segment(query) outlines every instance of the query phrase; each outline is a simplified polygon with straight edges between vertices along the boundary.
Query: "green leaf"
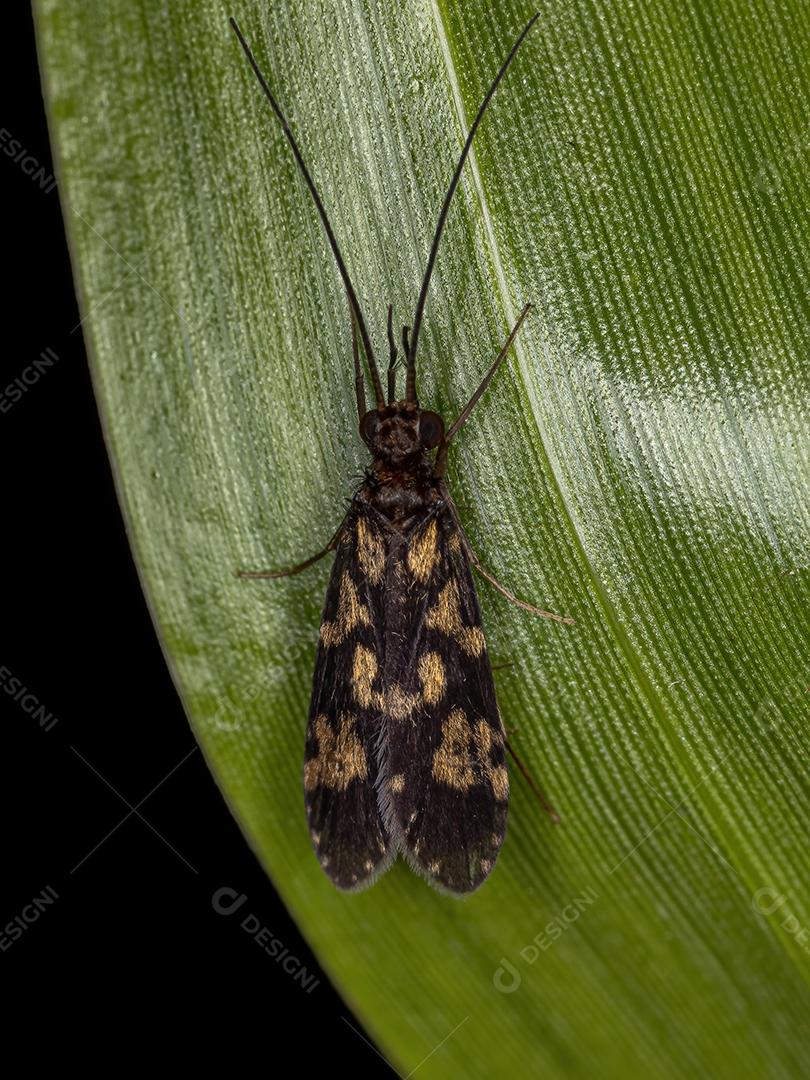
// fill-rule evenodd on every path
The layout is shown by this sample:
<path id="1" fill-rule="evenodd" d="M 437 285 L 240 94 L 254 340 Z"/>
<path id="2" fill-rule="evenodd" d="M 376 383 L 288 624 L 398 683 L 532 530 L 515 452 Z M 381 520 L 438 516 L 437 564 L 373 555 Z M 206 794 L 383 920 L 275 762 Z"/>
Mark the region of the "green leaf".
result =
<path id="1" fill-rule="evenodd" d="M 238 582 L 233 571 L 297 562 L 331 536 L 365 461 L 354 414 L 347 306 L 319 223 L 283 138 L 232 36 L 223 5 L 36 0 L 48 105 L 87 344 L 135 556 L 194 729 L 227 800 L 327 971 L 401 1072 L 440 1077 L 800 1076 L 804 1068 L 810 961 L 806 742 L 807 524 L 808 21 L 800 0 L 550 2 L 493 101 L 452 211 L 432 286 L 422 342 L 421 398 L 451 418 L 473 391 L 525 299 L 537 305 L 513 355 L 457 441 L 450 476 L 464 522 L 485 563 L 519 595 L 576 618 L 573 629 L 533 618 L 481 583 L 491 653 L 513 664 L 497 674 L 501 710 L 521 756 L 558 806 L 565 824 L 553 828 L 516 776 L 507 841 L 491 880 L 466 902 L 436 894 L 400 864 L 364 895 L 338 895 L 312 857 L 303 814 L 300 765 L 311 668 L 328 565 L 283 582 Z M 341 242 L 381 353 L 388 300 L 401 323 L 410 318 L 438 208 L 467 126 L 499 62 L 532 10 L 523 3 L 284 2 L 234 9 L 291 118 Z"/>

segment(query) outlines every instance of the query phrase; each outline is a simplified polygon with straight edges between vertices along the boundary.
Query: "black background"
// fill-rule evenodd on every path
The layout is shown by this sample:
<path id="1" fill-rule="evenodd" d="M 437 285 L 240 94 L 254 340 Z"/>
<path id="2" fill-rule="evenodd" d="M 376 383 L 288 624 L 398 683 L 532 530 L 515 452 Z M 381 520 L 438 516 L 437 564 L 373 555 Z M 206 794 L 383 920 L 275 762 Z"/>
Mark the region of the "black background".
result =
<path id="1" fill-rule="evenodd" d="M 33 694 L 58 722 L 47 732 L 0 686 L 5 733 L 2 758 L 3 868 L 0 901 L 0 964 L 7 1001 L 3 1008 L 5 1040 L 19 1038 L 18 1018 L 33 1021 L 39 1037 L 25 1042 L 32 1064 L 47 1052 L 67 1062 L 148 1058 L 159 1067 L 176 1058 L 228 1050 L 230 1066 L 254 1061 L 262 1068 L 351 1068 L 354 1074 L 387 1075 L 390 1070 L 347 1024 L 360 1025 L 330 986 L 244 840 L 204 763 L 169 677 L 136 575 L 119 510 L 90 382 L 57 189 L 47 193 L 11 159 L 0 153 L 4 213 L 5 297 L 4 388 L 49 347 L 60 358 L 1 418 L 5 514 L 1 665 Z M 53 173 L 30 13 L 18 3 L 15 26 L 7 21 L 0 125 Z M 318 988 L 307 994 L 238 924 L 249 911 L 320 980 Z M 48 886 L 60 897 L 15 941 L 2 929 Z M 216 914 L 211 897 L 222 886 L 247 896 L 238 917 Z"/>

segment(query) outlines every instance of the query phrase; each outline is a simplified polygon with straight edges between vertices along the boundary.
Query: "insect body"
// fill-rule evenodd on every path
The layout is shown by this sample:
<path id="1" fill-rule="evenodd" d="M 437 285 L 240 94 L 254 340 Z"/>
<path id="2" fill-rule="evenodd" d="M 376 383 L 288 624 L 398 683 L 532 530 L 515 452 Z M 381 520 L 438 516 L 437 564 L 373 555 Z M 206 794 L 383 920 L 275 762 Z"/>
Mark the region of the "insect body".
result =
<path id="1" fill-rule="evenodd" d="M 306 741 L 304 780 L 306 808 L 313 845 L 322 867 L 337 886 L 351 891 L 368 885 L 401 853 L 436 887 L 461 895 L 477 888 L 489 874 L 504 838 L 509 794 L 505 736 L 498 709 L 471 568 L 476 567 L 511 600 L 548 618 L 572 622 L 517 600 L 482 568 L 465 535 L 445 481 L 449 446 L 502 362 L 531 306 L 527 304 L 478 389 L 448 430 L 438 414 L 420 407 L 416 390 L 416 354 L 428 288 L 446 216 L 478 126 L 492 95 L 537 16 L 533 17 L 515 43 L 478 111 L 441 209 L 410 333 L 404 327 L 402 340 L 406 371 L 404 400 L 397 400 L 396 375 L 398 352 L 388 306 L 389 361 L 386 399 L 370 337 L 352 284 L 324 207 L 289 127 L 236 23 L 233 28 L 290 144 L 323 223 L 349 299 L 359 430 L 372 462 L 341 526 L 324 550 L 291 569 L 242 573 L 246 577 L 281 577 L 302 570 L 332 550 L 335 555 L 320 631 Z M 375 401 L 367 409 L 360 342 L 367 360 Z"/>

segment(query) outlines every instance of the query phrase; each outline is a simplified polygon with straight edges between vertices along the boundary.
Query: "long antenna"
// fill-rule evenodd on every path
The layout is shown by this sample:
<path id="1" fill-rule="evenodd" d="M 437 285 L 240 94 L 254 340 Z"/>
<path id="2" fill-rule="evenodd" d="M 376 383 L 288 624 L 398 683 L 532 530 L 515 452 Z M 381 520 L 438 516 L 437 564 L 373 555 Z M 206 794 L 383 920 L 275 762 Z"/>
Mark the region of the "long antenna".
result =
<path id="1" fill-rule="evenodd" d="M 259 67 L 257 62 L 235 19 L 231 17 L 229 21 L 265 95 L 279 121 L 319 213 L 333 254 L 349 298 L 360 333 L 368 363 L 376 400 L 377 408 L 384 408 L 385 399 L 374 352 L 364 318 L 353 286 L 334 233 L 318 191 L 305 163 L 295 138 L 284 115 Z"/>
<path id="2" fill-rule="evenodd" d="M 416 307 L 410 342 L 410 349 L 407 356 L 406 401 L 416 402 L 415 382 L 416 370 L 416 356 L 422 320 L 429 286 L 443 230 L 453 196 L 458 185 L 463 168 L 469 154 L 475 134 L 487 108 L 498 86 L 527 35 L 540 15 L 538 11 L 529 21 L 513 45 L 482 102 L 470 129 L 443 203 L 434 235 Z"/>

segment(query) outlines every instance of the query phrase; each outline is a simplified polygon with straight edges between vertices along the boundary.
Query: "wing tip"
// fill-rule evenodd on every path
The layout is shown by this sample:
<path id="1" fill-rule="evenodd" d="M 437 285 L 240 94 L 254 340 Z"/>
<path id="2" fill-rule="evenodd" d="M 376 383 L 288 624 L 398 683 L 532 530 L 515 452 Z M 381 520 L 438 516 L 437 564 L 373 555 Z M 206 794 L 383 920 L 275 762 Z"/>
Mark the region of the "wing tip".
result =
<path id="1" fill-rule="evenodd" d="M 342 876 L 333 873 L 321 863 L 322 868 L 334 886 L 341 892 L 347 894 L 353 894 L 360 893 L 372 887 L 390 868 L 396 856 L 392 855 L 381 861 L 370 871 L 363 876 L 356 874 Z"/>
<path id="2" fill-rule="evenodd" d="M 494 868 L 498 852 L 494 852 L 491 858 L 486 860 L 482 859 L 477 860 L 479 865 L 476 873 L 467 873 L 454 871 L 449 868 L 448 864 L 437 861 L 427 864 L 407 849 L 401 852 L 413 870 L 427 881 L 430 886 L 440 893 L 461 900 L 473 895 L 490 876 Z"/>

